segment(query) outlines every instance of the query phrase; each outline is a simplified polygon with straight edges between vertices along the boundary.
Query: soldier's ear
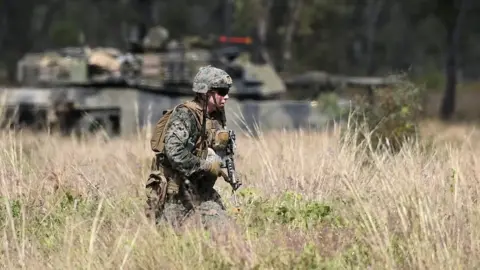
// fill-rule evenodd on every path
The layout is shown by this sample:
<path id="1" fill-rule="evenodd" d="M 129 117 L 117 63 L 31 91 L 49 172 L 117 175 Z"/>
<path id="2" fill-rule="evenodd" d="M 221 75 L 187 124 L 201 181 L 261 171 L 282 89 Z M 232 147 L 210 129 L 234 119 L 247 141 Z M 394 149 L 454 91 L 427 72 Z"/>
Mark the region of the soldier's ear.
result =
<path id="1" fill-rule="evenodd" d="M 213 96 L 215 92 L 213 90 L 209 90 L 206 94 L 207 99 L 211 96 Z"/>

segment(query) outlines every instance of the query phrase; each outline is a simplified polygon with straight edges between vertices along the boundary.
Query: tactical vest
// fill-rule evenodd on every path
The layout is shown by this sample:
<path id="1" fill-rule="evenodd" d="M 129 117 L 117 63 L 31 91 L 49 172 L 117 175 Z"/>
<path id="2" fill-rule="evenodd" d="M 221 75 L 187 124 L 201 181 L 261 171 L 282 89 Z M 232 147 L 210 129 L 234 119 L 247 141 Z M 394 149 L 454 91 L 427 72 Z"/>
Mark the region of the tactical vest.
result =
<path id="1" fill-rule="evenodd" d="M 172 110 L 164 111 L 163 115 L 157 123 L 156 125 L 150 142 L 152 151 L 156 153 L 162 153 L 164 149 L 165 129 L 168 124 L 172 114 L 178 107 L 182 106 L 188 109 L 194 114 L 198 127 L 201 127 L 203 122 L 203 111 L 200 105 L 193 101 L 188 101 L 176 106 Z M 201 145 L 201 136 L 197 139 L 196 148 L 197 148 Z"/>
<path id="2" fill-rule="evenodd" d="M 147 186 L 155 183 L 159 184 L 157 192 L 159 197 L 158 199 L 162 205 L 167 194 L 177 193 L 179 190 L 179 181 L 181 181 L 169 167 L 162 163 L 167 161 L 160 162 L 158 154 L 163 153 L 164 149 L 165 130 L 170 118 L 173 113 L 179 106 L 183 106 L 190 110 L 195 116 L 198 128 L 202 129 L 203 119 L 203 109 L 200 104 L 194 101 L 188 101 L 179 105 L 178 105 L 171 110 L 165 111 L 163 115 L 156 125 L 150 142 L 151 148 L 156 154 L 152 161 L 151 168 L 152 171 L 147 182 Z M 219 121 L 207 118 L 205 124 L 206 130 L 205 128 L 206 136 L 205 141 L 202 141 L 202 136 L 200 135 L 195 145 L 193 154 L 203 159 L 205 159 L 207 155 L 207 147 L 211 147 L 214 143 L 215 139 L 216 131 L 222 127 Z"/>

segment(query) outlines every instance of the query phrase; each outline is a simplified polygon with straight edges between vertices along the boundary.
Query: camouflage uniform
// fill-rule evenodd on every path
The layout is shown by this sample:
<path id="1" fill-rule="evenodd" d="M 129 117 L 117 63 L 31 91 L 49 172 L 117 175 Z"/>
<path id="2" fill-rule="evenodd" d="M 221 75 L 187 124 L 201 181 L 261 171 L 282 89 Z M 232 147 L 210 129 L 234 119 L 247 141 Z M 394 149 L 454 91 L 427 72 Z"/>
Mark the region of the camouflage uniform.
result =
<path id="1" fill-rule="evenodd" d="M 158 223 L 164 221 L 174 225 L 179 225 L 194 214 L 199 214 L 204 225 L 209 226 L 211 222 L 228 220 L 220 195 L 213 187 L 219 175 L 212 172 L 212 162 L 207 160 L 208 154 L 208 148 L 214 148 L 216 132 L 223 128 L 224 112 L 219 110 L 206 116 L 206 105 L 197 99 L 180 105 L 172 111 L 168 122 L 164 127 L 164 139 L 158 139 L 161 147 L 152 146 L 152 150 L 157 152 L 152 164 L 152 172 L 146 186 L 147 190 L 147 215 Z M 208 66 L 200 69 L 194 80 L 193 91 L 203 95 L 209 90 L 217 86 L 231 87 L 231 78 L 222 70 Z M 202 136 L 202 131 L 205 131 L 205 136 Z"/>

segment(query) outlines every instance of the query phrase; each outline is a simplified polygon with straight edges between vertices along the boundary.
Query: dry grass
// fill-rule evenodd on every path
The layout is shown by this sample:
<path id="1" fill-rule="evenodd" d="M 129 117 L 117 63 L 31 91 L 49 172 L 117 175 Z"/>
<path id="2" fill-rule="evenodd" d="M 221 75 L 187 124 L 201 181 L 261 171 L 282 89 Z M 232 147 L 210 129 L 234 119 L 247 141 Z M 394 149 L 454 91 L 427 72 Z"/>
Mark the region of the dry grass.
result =
<path id="1" fill-rule="evenodd" d="M 238 226 L 227 232 L 204 232 L 194 229 L 181 233 L 165 228 L 153 228 L 143 216 L 143 186 L 147 176 L 150 157 L 147 139 L 142 136 L 106 141 L 95 139 L 84 142 L 41 135 L 1 133 L 0 167 L 2 204 L 0 217 L 2 244 L 0 262 L 2 268 L 55 269 L 237 269 L 317 269 L 322 267 L 372 269 L 474 269 L 480 262 L 475 256 L 480 250 L 480 220 L 478 199 L 480 165 L 477 160 L 480 153 L 479 134 L 469 127 L 442 128 L 442 133 L 432 133 L 438 140 L 411 146 L 396 156 L 373 154 L 367 159 L 364 150 L 345 143 L 341 144 L 337 133 L 319 134 L 305 132 L 264 134 L 258 139 L 238 138 L 239 150 L 238 166 L 244 181 L 240 198 L 242 211 L 236 214 Z M 218 186 L 227 204 L 232 203 L 228 184 L 219 181 Z M 440 125 L 425 125 L 427 132 Z"/>

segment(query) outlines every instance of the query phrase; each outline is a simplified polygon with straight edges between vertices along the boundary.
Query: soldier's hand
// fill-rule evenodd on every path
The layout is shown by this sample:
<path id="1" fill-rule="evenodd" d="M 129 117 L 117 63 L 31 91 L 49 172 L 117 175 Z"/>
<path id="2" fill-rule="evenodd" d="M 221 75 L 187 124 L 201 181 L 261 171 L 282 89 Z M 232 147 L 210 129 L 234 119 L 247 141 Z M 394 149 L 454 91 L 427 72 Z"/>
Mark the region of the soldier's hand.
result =
<path id="1" fill-rule="evenodd" d="M 228 174 L 221 170 L 220 172 L 220 176 L 222 176 L 226 182 L 230 184 L 233 190 L 236 191 L 242 184 L 242 182 L 238 179 L 237 178 L 236 182 L 232 182 L 232 180 L 228 175 Z"/>
<path id="2" fill-rule="evenodd" d="M 214 162 L 209 163 L 208 172 L 213 175 L 219 177 L 221 173 L 221 162 L 217 161 L 212 161 Z"/>
<path id="3" fill-rule="evenodd" d="M 242 184 L 242 182 L 240 181 L 238 181 L 234 183 L 231 183 L 231 185 L 234 191 L 236 191 Z"/>

